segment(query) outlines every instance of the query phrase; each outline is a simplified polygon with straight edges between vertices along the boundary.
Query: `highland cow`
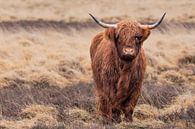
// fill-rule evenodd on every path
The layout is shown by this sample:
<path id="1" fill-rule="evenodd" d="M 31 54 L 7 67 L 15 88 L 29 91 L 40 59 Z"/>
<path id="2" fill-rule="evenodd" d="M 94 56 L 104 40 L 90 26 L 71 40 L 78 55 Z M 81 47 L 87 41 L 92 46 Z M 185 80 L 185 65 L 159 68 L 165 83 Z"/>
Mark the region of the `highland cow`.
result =
<path id="1" fill-rule="evenodd" d="M 93 77 L 96 85 L 96 95 L 97 99 L 96 106 L 98 114 L 113 121 L 120 122 L 121 120 L 121 113 L 124 113 L 125 121 L 132 121 L 132 116 L 134 109 L 139 97 L 141 92 L 141 88 L 144 77 L 146 66 L 146 60 L 143 48 L 143 42 L 147 39 L 150 34 L 150 30 L 155 28 L 160 25 L 165 16 L 165 12 L 161 19 L 157 22 L 153 24 L 149 25 L 143 25 L 135 21 L 128 20 L 123 20 L 116 24 L 108 24 L 96 19 L 93 15 L 89 14 L 95 21 L 98 24 L 104 28 L 106 28 L 104 32 L 101 32 L 94 37 L 92 41 L 90 49 L 90 53 L 92 64 Z"/>

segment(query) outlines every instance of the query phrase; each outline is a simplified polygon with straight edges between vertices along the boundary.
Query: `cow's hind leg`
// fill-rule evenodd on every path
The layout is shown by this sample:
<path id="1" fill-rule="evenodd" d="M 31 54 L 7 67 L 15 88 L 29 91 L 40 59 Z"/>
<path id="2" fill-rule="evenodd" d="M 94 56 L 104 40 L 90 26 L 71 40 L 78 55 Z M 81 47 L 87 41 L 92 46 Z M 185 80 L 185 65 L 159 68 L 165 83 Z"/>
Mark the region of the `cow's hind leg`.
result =
<path id="1" fill-rule="evenodd" d="M 129 98 L 124 102 L 122 107 L 124 108 L 122 109 L 124 114 L 125 114 L 125 120 L 129 122 L 132 122 L 133 120 L 132 116 L 134 111 L 134 109 L 138 100 L 138 99 L 140 95 L 140 86 L 137 87 L 139 88 L 136 88 Z"/>

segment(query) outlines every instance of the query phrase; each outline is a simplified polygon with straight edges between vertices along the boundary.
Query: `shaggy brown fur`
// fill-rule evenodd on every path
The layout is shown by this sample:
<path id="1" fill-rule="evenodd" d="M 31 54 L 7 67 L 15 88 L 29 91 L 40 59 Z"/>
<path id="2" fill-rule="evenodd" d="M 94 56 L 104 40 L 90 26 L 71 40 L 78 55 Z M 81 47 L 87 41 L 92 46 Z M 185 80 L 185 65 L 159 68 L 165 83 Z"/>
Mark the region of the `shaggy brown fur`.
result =
<path id="1" fill-rule="evenodd" d="M 111 120 L 119 122 L 121 113 L 124 113 L 126 121 L 132 121 L 132 115 L 136 104 L 139 97 L 143 79 L 146 67 L 146 61 L 144 51 L 142 47 L 143 41 L 150 35 L 150 30 L 145 28 L 145 29 L 141 28 L 137 22 L 128 20 L 125 20 L 118 23 L 116 28 L 108 28 L 103 32 L 96 35 L 93 40 L 91 45 L 90 52 L 91 57 L 93 74 L 94 80 L 96 84 L 97 108 L 97 113 Z"/>

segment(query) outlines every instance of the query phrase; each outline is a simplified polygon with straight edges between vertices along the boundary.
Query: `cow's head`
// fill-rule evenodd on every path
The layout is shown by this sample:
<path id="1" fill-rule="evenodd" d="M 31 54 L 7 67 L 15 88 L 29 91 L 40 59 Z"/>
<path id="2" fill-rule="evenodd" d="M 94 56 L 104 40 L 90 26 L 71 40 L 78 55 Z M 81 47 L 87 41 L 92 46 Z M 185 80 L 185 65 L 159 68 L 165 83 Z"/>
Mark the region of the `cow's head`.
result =
<path id="1" fill-rule="evenodd" d="M 160 24 L 164 18 L 166 13 L 165 12 L 161 19 L 157 22 L 153 24 L 149 25 L 143 25 L 135 21 L 127 20 L 123 20 L 119 22 L 116 24 L 108 24 L 101 21 L 95 18 L 93 15 L 89 14 L 95 21 L 98 24 L 104 28 L 107 28 L 105 33 L 109 40 L 116 44 L 115 45 L 117 49 L 119 57 L 123 60 L 129 62 L 131 61 L 137 56 L 140 51 L 141 47 L 143 43 L 147 38 L 150 34 L 150 30 L 155 28 L 160 25 Z"/>

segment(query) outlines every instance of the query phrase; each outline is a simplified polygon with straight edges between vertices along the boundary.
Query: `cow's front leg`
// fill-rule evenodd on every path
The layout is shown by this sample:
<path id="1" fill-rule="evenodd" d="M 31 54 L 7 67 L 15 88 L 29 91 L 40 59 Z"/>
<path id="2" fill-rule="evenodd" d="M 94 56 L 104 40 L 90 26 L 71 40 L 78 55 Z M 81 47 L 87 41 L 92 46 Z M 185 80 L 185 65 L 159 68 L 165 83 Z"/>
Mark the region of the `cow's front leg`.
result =
<path id="1" fill-rule="evenodd" d="M 134 108 L 129 106 L 130 107 L 125 107 L 122 109 L 125 117 L 124 120 L 128 122 L 132 122 L 133 120 L 133 116 L 132 118 Z"/>
<path id="2" fill-rule="evenodd" d="M 137 103 L 138 99 L 140 95 L 140 91 L 141 93 L 140 88 L 142 86 L 137 86 L 135 90 L 131 93 L 127 100 L 123 103 L 122 107 L 124 108 L 122 108 L 124 115 L 125 113 L 125 121 L 132 122 L 133 120 L 132 116 L 134 111 L 134 109 Z"/>
<path id="3" fill-rule="evenodd" d="M 122 76 L 120 77 L 118 82 L 117 85 L 116 94 L 113 98 L 115 99 L 113 101 L 114 107 L 119 108 L 120 108 L 121 104 L 127 99 L 128 95 L 129 83 L 128 77 L 125 73 L 124 75 L 120 75 Z"/>
<path id="4" fill-rule="evenodd" d="M 113 108 L 112 111 L 112 121 L 117 123 L 121 122 L 121 110 L 117 109 L 118 108 Z"/>

